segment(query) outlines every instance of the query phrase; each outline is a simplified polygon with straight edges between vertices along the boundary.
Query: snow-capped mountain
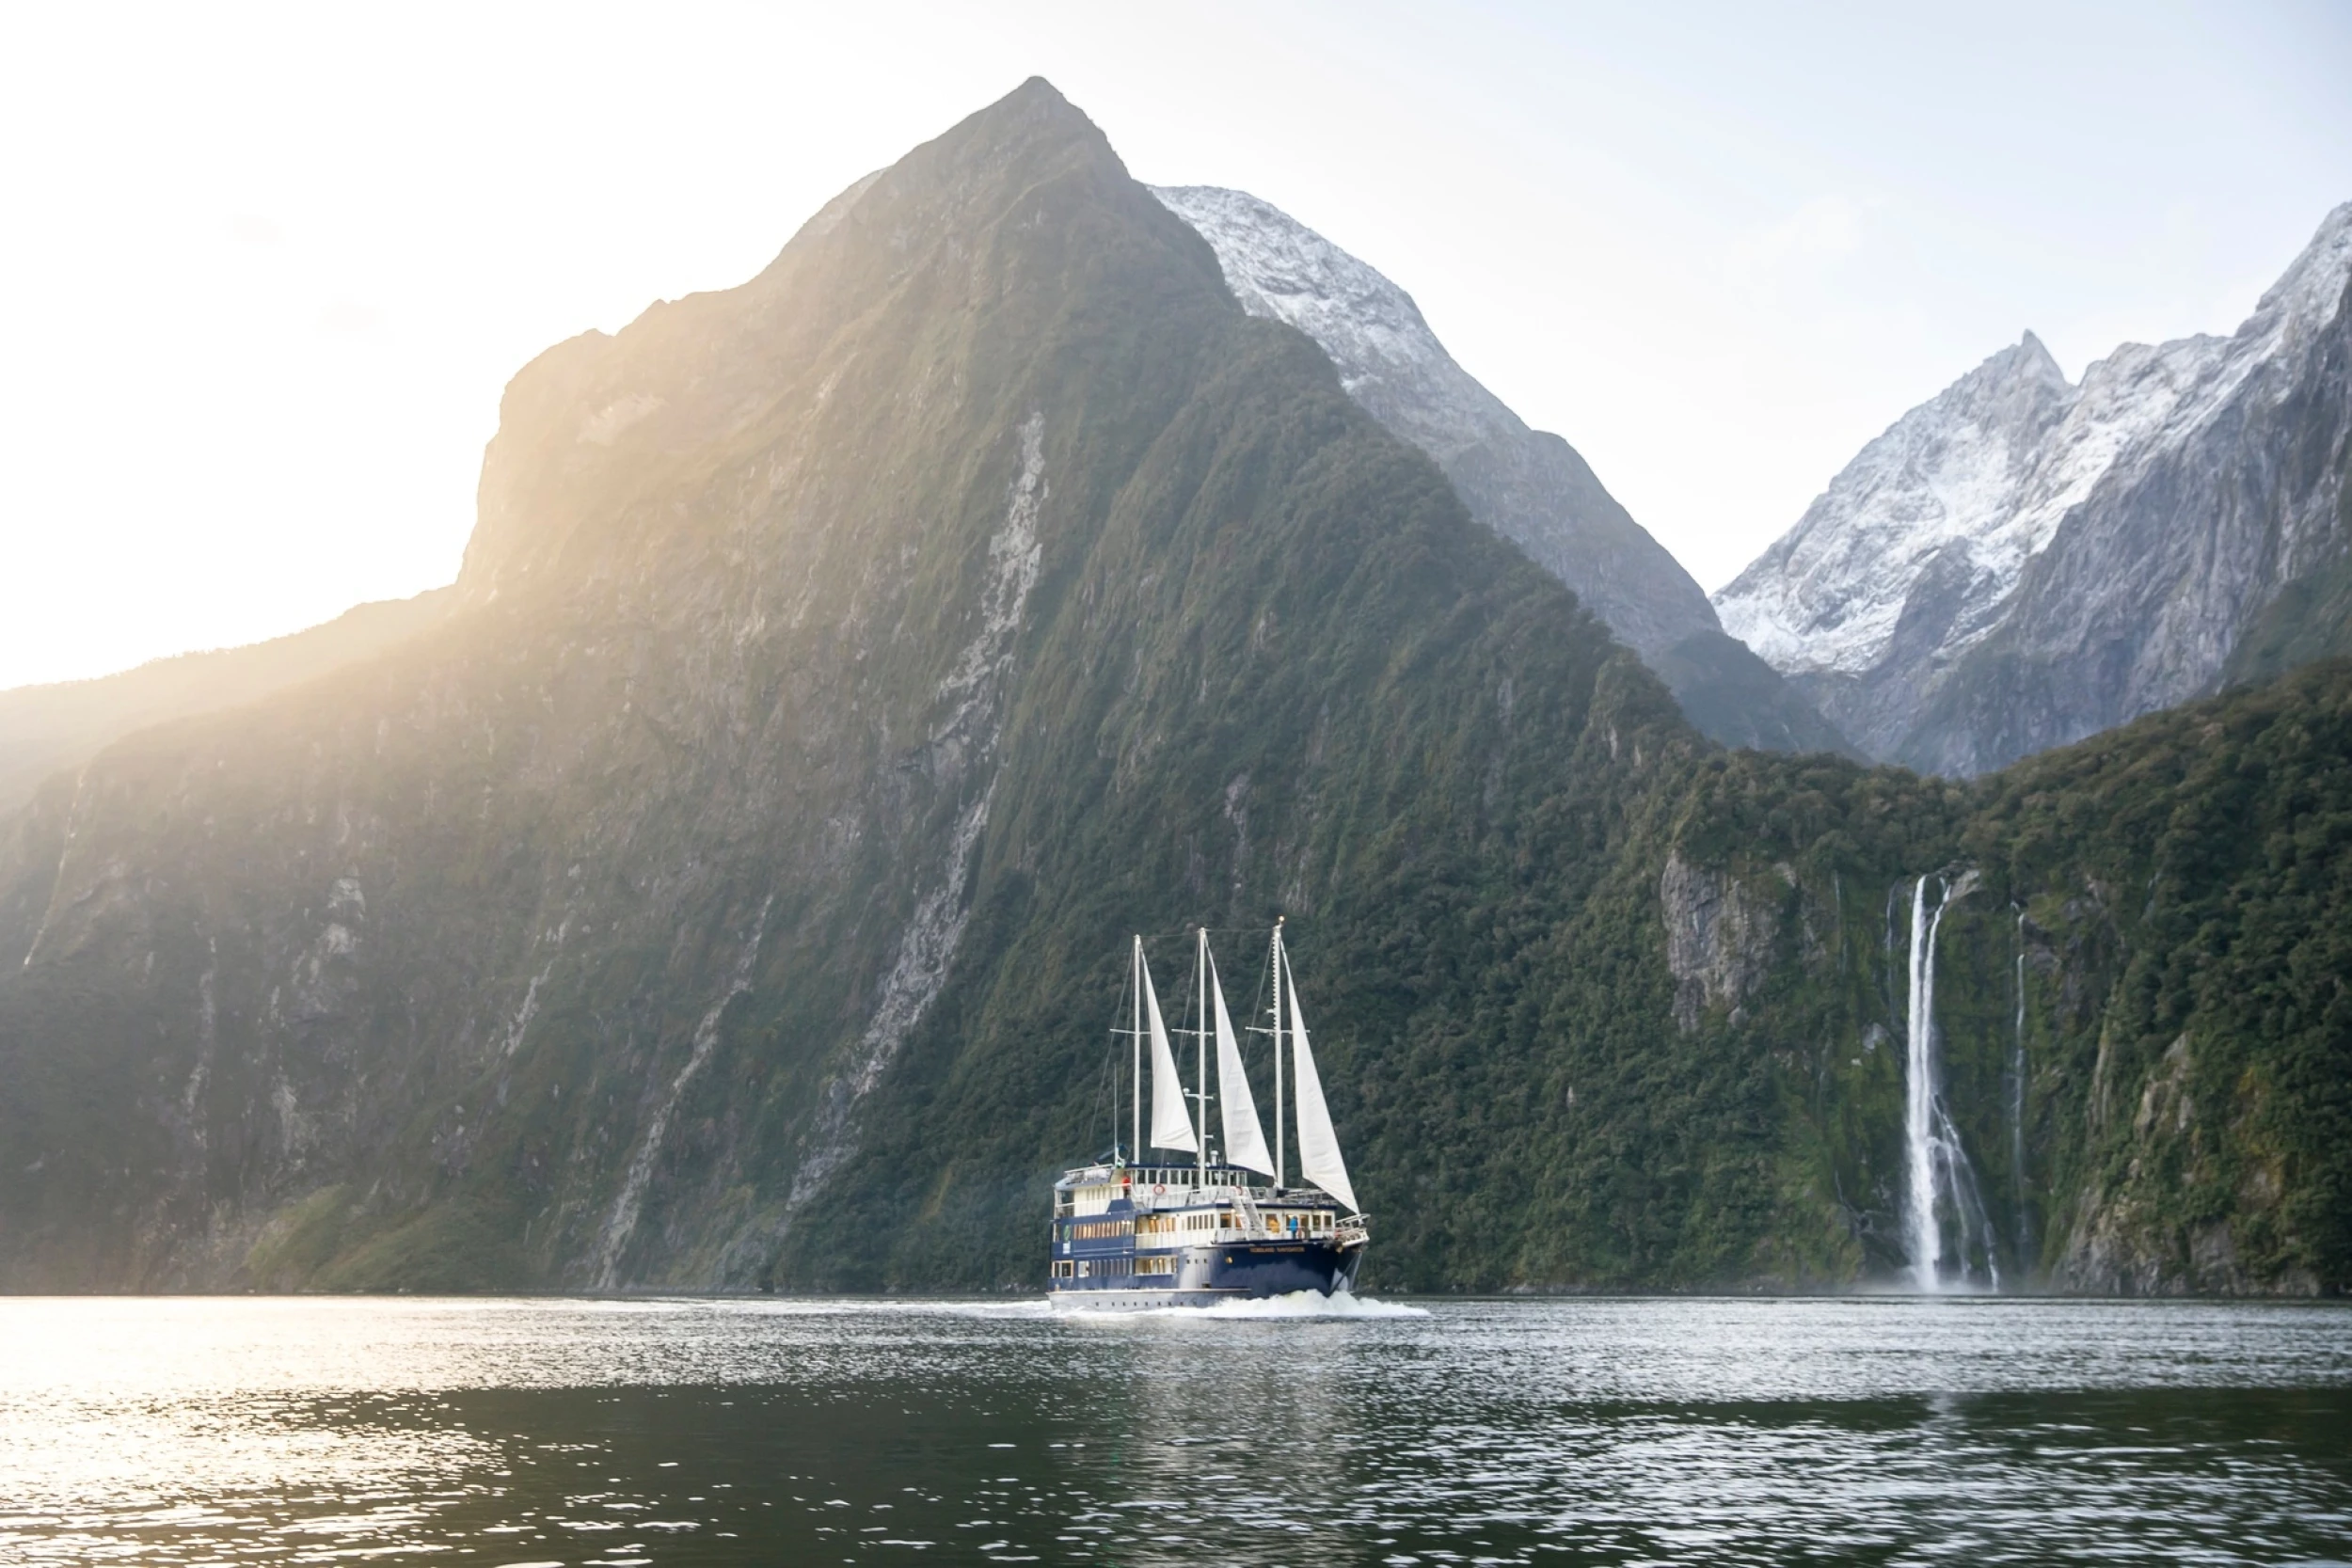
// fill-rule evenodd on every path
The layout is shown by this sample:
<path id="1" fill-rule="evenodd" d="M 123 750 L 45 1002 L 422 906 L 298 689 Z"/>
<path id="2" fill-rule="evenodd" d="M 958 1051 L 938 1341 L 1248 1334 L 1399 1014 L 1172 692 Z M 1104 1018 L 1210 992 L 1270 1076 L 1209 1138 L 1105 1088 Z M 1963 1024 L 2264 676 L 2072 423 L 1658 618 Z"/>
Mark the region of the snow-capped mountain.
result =
<path id="1" fill-rule="evenodd" d="M 1987 360 L 1866 446 L 1794 526 L 1714 598 L 1724 626 L 1796 682 L 1869 755 L 1941 771 L 1973 773 L 2213 689 L 2242 633 L 2286 583 L 2344 553 L 2344 529 L 2335 511 L 2344 467 L 2346 287 L 2352 277 L 2352 203 L 2339 208 L 2236 334 L 2121 347 L 2072 385 L 2032 334 Z"/>
<path id="2" fill-rule="evenodd" d="M 1406 292 L 1375 269 L 1264 201 L 1242 192 L 1213 187 L 1169 187 L 1152 193 L 1209 242 L 1236 297 L 1251 314 L 1284 322 L 1312 338 L 1331 358 L 1348 393 L 1395 434 L 1421 448 L 1443 467 L 1473 516 L 1511 540 L 1576 592 L 1581 601 L 1667 680 L 1695 723 L 1725 743 L 1789 750 L 1846 750 L 1844 740 L 1770 669 L 1723 631 L 1703 590 L 1609 493 L 1579 453 L 1557 435 L 1534 431 L 1453 359 Z"/>
<path id="3" fill-rule="evenodd" d="M 2152 349 L 2131 344 L 2091 367 L 2079 389 L 2071 383 L 2030 331 L 1866 446 L 1793 529 L 1714 598 L 1724 625 L 1784 672 L 1862 674 L 1884 659 L 1914 588 L 1935 573 L 1952 604 L 1946 653 L 1970 646 L 1992 627 L 2029 558 L 2047 546 L 2059 520 L 2132 440 L 2161 422 L 2219 341 L 2201 337 Z"/>

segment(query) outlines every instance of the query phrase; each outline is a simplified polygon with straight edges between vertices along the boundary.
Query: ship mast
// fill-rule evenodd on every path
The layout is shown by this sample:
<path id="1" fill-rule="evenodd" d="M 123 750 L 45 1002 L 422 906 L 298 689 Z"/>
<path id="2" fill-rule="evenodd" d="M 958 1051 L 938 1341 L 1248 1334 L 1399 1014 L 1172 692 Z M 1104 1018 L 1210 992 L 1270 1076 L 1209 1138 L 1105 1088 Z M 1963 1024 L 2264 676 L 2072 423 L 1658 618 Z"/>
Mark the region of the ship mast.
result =
<path id="1" fill-rule="evenodd" d="M 1142 1014 L 1142 953 L 1140 938 L 1139 933 L 1134 937 L 1132 953 L 1133 985 L 1133 1005 L 1131 1043 L 1133 1048 L 1133 1149 L 1135 1157 L 1139 1160 L 1143 1149 L 1141 1123 L 1142 1041 L 1143 1036 Z"/>
<path id="2" fill-rule="evenodd" d="M 1197 1158 L 1198 1186 L 1205 1192 L 1207 1134 L 1206 1105 L 1208 1101 L 1206 1053 L 1208 1035 L 1208 979 L 1206 928 L 1204 925 L 1198 928 L 1196 969 L 1198 987 L 1196 1023 L 1198 1105 Z"/>
<path id="3" fill-rule="evenodd" d="M 1282 917 L 1279 916 L 1271 940 L 1274 1090 L 1276 1123 L 1274 1191 L 1278 1196 L 1283 1191 L 1285 1165 L 1285 1122 L 1283 1099 L 1282 1015 Z"/>

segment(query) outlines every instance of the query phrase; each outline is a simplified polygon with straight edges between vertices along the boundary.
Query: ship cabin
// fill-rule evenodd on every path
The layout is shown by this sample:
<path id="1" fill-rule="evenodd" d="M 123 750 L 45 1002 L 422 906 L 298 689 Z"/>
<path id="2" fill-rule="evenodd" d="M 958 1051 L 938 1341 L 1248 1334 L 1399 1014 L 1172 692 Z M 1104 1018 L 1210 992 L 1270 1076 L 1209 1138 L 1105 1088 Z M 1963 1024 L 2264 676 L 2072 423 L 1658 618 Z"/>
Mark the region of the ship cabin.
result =
<path id="1" fill-rule="evenodd" d="M 1052 1276 L 1057 1289 L 1119 1288 L 1175 1282 L 1184 1249 L 1251 1243 L 1332 1243 L 1351 1228 L 1338 1201 L 1313 1189 L 1275 1190 L 1260 1173 L 1227 1165 L 1136 1165 L 1113 1162 L 1070 1170 L 1056 1183 L 1052 1238 Z"/>

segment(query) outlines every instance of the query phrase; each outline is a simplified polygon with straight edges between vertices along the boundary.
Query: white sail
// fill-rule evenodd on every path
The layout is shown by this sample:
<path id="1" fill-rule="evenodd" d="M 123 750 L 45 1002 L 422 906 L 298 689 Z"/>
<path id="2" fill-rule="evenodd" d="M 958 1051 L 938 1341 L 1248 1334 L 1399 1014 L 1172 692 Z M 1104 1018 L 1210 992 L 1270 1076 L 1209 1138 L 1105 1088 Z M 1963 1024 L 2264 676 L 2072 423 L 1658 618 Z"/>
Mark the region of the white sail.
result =
<path id="1" fill-rule="evenodd" d="M 1298 1002 L 1295 974 L 1286 974 L 1291 1031 L 1292 1069 L 1301 1169 L 1304 1179 L 1337 1198 L 1351 1211 L 1360 1211 L 1351 1186 L 1311 1050 L 1308 1032 Z"/>
<path id="2" fill-rule="evenodd" d="M 1236 1037 L 1212 959 L 1209 972 L 1217 1055 L 1218 1092 L 1227 1163 L 1267 1174 L 1275 1174 L 1273 1158 L 1267 1147 L 1246 1076 Z"/>
<path id="3" fill-rule="evenodd" d="M 1152 1091 L 1150 1144 L 1156 1148 L 1195 1151 L 1198 1146 L 1185 1097 L 1172 1054 L 1156 993 L 1150 979 L 1147 962 L 1139 970 L 1145 1006 L 1146 1024 L 1151 1038 Z"/>

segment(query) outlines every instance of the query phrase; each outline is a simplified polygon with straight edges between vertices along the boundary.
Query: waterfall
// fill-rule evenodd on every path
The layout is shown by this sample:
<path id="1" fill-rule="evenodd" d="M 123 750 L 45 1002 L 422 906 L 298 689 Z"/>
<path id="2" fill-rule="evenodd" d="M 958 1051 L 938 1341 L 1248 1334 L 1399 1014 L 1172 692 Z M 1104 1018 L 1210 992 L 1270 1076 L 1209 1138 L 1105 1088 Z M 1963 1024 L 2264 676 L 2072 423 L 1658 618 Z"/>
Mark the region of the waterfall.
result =
<path id="1" fill-rule="evenodd" d="M 1905 1233 L 1914 1285 L 1923 1292 L 1940 1290 L 1945 1255 L 1943 1215 L 1949 1212 L 1956 1230 L 1954 1253 L 1959 1276 L 1965 1282 L 1976 1271 L 1972 1265 L 1980 1260 L 1987 1282 L 1997 1291 L 1999 1279 L 1989 1221 L 1978 1192 L 1975 1175 L 1942 1096 L 1933 1019 L 1934 953 L 1942 918 L 1953 896 L 1967 890 L 1968 878 L 1956 889 L 1937 876 L 1938 898 L 1931 911 L 1926 901 L 1926 876 L 1914 886 L 1910 951 L 1905 1091 L 1905 1136 L 1908 1178 Z"/>
<path id="2" fill-rule="evenodd" d="M 1947 899 L 1940 895 L 1932 918 L 1927 912 L 1925 895 L 1927 877 L 1916 883 L 1913 904 L 1909 969 L 1905 1116 L 1909 1210 L 1905 1227 L 1915 1285 L 1929 1292 L 1938 1289 L 1941 1238 L 1936 1211 L 1933 1141 L 1936 1101 L 1932 1042 L 1933 943 Z"/>
<path id="3" fill-rule="evenodd" d="M 2017 915 L 2014 969 L 2015 1004 L 2009 1083 L 2009 1115 L 2016 1257 L 2022 1260 L 2032 1255 L 2031 1219 L 2026 1204 L 2024 1115 L 2026 1074 L 2026 983 L 2025 912 L 2021 910 Z"/>

